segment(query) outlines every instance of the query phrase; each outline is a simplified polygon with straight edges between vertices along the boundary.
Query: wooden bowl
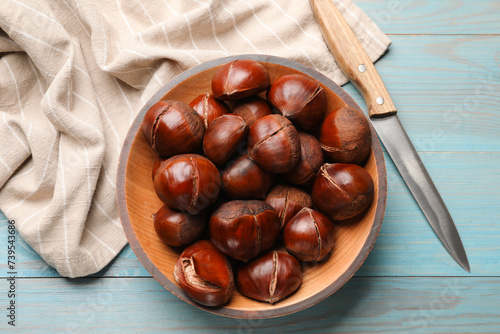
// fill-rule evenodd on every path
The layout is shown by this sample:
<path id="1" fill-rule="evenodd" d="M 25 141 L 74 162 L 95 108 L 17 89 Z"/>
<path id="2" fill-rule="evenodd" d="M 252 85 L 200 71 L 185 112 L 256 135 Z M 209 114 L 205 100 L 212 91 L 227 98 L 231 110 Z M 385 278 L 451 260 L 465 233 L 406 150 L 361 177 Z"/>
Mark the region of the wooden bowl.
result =
<path id="1" fill-rule="evenodd" d="M 374 180 L 375 188 L 374 199 L 371 206 L 357 222 L 347 225 L 339 225 L 336 231 L 336 244 L 332 253 L 328 260 L 319 264 L 305 264 L 303 281 L 299 289 L 291 296 L 273 305 L 253 300 L 243 296 L 235 289 L 233 296 L 224 307 L 214 308 L 202 306 L 192 301 L 176 283 L 173 274 L 175 264 L 180 254 L 180 250 L 164 245 L 154 231 L 152 216 L 162 205 L 154 190 L 151 174 L 155 156 L 143 137 L 140 127 L 146 111 L 161 98 L 180 100 L 188 103 L 201 93 L 211 91 L 211 78 L 219 67 L 233 60 L 245 58 L 259 61 L 268 69 L 272 81 L 282 75 L 293 73 L 303 73 L 317 80 L 324 86 L 327 96 L 329 110 L 346 105 L 361 110 L 347 93 L 331 80 L 316 71 L 295 62 L 274 56 L 254 55 L 243 55 L 214 60 L 200 65 L 185 72 L 172 80 L 156 93 L 141 110 L 131 127 L 124 142 L 118 169 L 117 186 L 118 206 L 123 227 L 129 242 L 137 257 L 154 278 L 172 293 L 186 302 L 211 312 L 226 316 L 240 318 L 267 318 L 285 315 L 304 309 L 317 303 L 332 294 L 350 279 L 364 261 L 371 250 L 381 227 L 386 204 L 386 169 L 380 144 L 372 127 L 372 152 L 364 166 Z"/>

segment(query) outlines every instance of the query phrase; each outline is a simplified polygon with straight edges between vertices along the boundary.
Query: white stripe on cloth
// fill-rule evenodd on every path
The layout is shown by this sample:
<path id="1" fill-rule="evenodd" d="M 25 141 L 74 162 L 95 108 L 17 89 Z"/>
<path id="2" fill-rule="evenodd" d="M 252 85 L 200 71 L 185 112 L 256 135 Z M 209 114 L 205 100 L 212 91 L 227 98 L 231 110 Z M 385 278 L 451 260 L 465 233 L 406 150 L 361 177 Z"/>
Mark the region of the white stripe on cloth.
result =
<path id="1" fill-rule="evenodd" d="M 83 249 L 88 255 L 91 259 L 96 269 L 96 271 L 99 271 L 100 269 L 99 265 L 97 263 L 95 258 L 91 252 L 84 246 L 82 246 Z"/>
<path id="2" fill-rule="evenodd" d="M 84 227 L 84 230 L 96 240 L 102 245 L 111 253 L 115 255 L 117 254 L 117 251 L 112 248 L 97 236 L 93 233 L 86 227 Z"/>
<path id="3" fill-rule="evenodd" d="M 382 48 L 386 49 L 388 47 L 383 42 L 378 39 L 378 37 L 361 22 L 358 16 L 355 15 L 352 10 L 351 10 L 341 1 L 336 0 L 336 4 L 338 5 L 346 11 L 364 30 L 370 37 L 372 37 L 375 42 L 379 44 Z"/>
<path id="4" fill-rule="evenodd" d="M 50 49 L 64 54 L 69 57 L 69 53 L 62 49 L 58 48 L 31 34 L 25 32 L 16 28 L 12 25 L 2 19 L 0 19 L 0 23 L 7 26 L 10 29 L 18 34 L 36 42 Z"/>
<path id="5" fill-rule="evenodd" d="M 207 8 L 209 15 L 212 28 L 212 30 L 213 36 L 217 43 L 222 49 L 223 50 L 225 55 L 228 55 L 228 51 L 223 45 L 217 35 L 215 25 L 214 18 L 212 12 L 212 11 L 209 5 L 203 2 L 198 0 L 194 0 L 195 2 L 200 4 Z"/>
<path id="6" fill-rule="evenodd" d="M 53 140 L 48 151 L 48 155 L 46 160 L 42 171 L 41 176 L 38 181 L 34 188 L 31 192 L 26 194 L 24 198 L 22 200 L 18 200 L 14 205 L 5 210 L 5 214 L 8 215 L 9 213 L 10 212 L 18 207 L 22 206 L 29 198 L 30 197 L 38 191 L 45 180 L 46 174 L 52 157 L 52 153 L 57 142 L 58 137 L 58 133 L 56 132 Z M 21 223 L 20 228 L 24 224 L 25 220 Z"/>
<path id="7" fill-rule="evenodd" d="M 5 124 L 12 134 L 17 140 L 25 150 L 28 153 L 32 152 L 30 150 L 24 141 L 18 136 L 16 132 L 10 125 L 6 118 L 6 114 L 4 113 L 2 113 L 2 117 Z"/>
<path id="8" fill-rule="evenodd" d="M 261 25 L 273 35 L 283 46 L 289 50 L 293 50 L 295 49 L 290 47 L 268 26 L 268 25 L 263 22 L 255 12 L 255 10 L 253 6 L 248 2 L 244 0 L 239 0 L 249 6 L 252 12 L 253 16 L 259 23 Z M 311 65 L 315 68 L 314 69 L 318 70 L 317 66 L 315 65 L 313 61 L 307 53 L 303 50 L 299 48 L 297 48 L 294 50 L 297 50 L 303 54 L 307 59 L 310 65 Z"/>
<path id="9" fill-rule="evenodd" d="M 122 227 L 120 223 L 115 219 L 114 219 L 111 217 L 109 215 L 95 199 L 94 198 L 93 202 L 102 214 L 110 221 L 119 228 L 121 229 Z"/>
<path id="10" fill-rule="evenodd" d="M 13 171 L 4 159 L 0 156 L 0 161 L 2 164 L 7 170 L 11 175 L 13 173 Z"/>
<path id="11" fill-rule="evenodd" d="M 222 5 L 224 9 L 230 16 L 235 30 L 238 34 L 241 37 L 251 46 L 253 50 L 259 54 L 263 54 L 238 28 L 236 20 L 232 12 L 222 3 Z"/>
<path id="12" fill-rule="evenodd" d="M 18 84 L 15 76 L 6 58 L 7 57 L 2 57 L 1 59 L 6 66 L 13 81 L 14 82 L 17 99 L 22 119 L 25 120 L 24 108 L 21 102 L 21 98 Z M 26 148 L 26 149 L 29 153 L 29 149 Z M 23 146 L 25 146 L 24 144 L 23 142 Z"/>
<path id="13" fill-rule="evenodd" d="M 314 40 L 318 41 L 318 42 L 326 47 L 326 45 L 323 39 L 313 35 L 305 31 L 301 24 L 297 21 L 297 19 L 285 12 L 274 0 L 270 0 L 273 5 L 277 8 L 278 8 L 281 13 L 286 17 L 294 22 L 299 28 L 303 34 L 309 37 Z"/>
<path id="14" fill-rule="evenodd" d="M 268 54 L 288 58 L 316 69 L 339 84 L 347 81 L 324 42 L 307 0 L 199 0 L 187 1 L 129 0 L 125 1 L 65 0 L 8 0 L 3 2 L 0 14 L 0 55 L 0 74 L 0 111 L 4 137 L 15 149 L 0 146 L 0 172 L 3 184 L 0 190 L 0 208 L 9 218 L 20 222 L 18 230 L 21 237 L 62 275 L 70 277 L 85 276 L 99 271 L 119 253 L 126 241 L 119 219 L 115 194 L 117 169 L 121 145 L 135 117 L 151 96 L 168 81 L 191 67 L 225 55 L 250 54 Z M 351 0 L 334 0 L 350 23 L 372 59 L 380 57 L 391 42 Z"/>
<path id="15" fill-rule="evenodd" d="M 65 181 L 65 173 L 63 161 L 63 156 L 61 146 L 59 146 L 59 169 L 61 174 L 60 181 L 61 179 L 61 184 L 62 206 L 61 205 L 62 213 L 62 219 L 63 229 L 65 258 L 68 272 L 70 277 L 74 277 L 73 276 L 72 270 L 69 258 L 68 237 L 68 233 L 67 210 L 66 190 Z"/>

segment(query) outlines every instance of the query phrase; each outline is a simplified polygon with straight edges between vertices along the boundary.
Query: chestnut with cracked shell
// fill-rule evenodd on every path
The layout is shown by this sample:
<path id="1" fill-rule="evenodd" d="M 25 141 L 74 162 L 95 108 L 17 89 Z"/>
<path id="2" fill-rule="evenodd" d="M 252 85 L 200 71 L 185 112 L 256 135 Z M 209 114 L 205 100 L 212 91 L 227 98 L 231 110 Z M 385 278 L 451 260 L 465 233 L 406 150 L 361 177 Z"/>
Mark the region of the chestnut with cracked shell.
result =
<path id="1" fill-rule="evenodd" d="M 212 79 L 211 85 L 214 96 L 218 99 L 226 101 L 227 100 L 236 100 L 246 98 L 266 90 L 270 87 L 270 78 L 267 69 L 257 61 L 249 59 L 239 59 L 226 64 L 219 68 Z"/>
<path id="2" fill-rule="evenodd" d="M 299 136 L 301 149 L 301 155 L 297 166 L 289 172 L 283 174 L 284 179 L 288 182 L 300 186 L 307 186 L 313 183 L 319 169 L 323 163 L 323 152 L 320 144 L 314 136 L 304 132 L 299 132 Z"/>
<path id="3" fill-rule="evenodd" d="M 297 290 L 301 283 L 303 275 L 300 264 L 294 257 L 286 253 L 277 251 L 271 251 L 252 261 L 239 270 L 236 279 L 238 292 L 248 297 L 273 304 L 285 298 Z"/>
<path id="4" fill-rule="evenodd" d="M 204 133 L 204 129 L 203 122 L 195 110 L 187 104 L 180 101 L 168 100 L 161 100 L 149 108 L 144 117 L 141 127 L 142 132 L 146 140 L 155 153 L 161 156 L 172 156 L 179 154 L 192 153 L 201 145 Z"/>
<path id="5" fill-rule="evenodd" d="M 358 164 L 362 162 L 367 158 L 371 151 L 371 130 L 367 119 L 360 111 L 347 107 L 342 107 L 331 112 L 326 116 L 321 126 L 320 134 L 319 138 L 322 148 L 325 152 L 332 162 L 336 162 Z"/>
<path id="6" fill-rule="evenodd" d="M 157 213 L 153 215 L 155 231 L 164 243 L 170 246 L 185 246 L 190 244 L 197 240 L 201 235 L 207 223 L 205 214 L 201 213 L 197 215 L 192 215 L 186 212 L 182 212 L 170 208 L 164 205 L 159 209 Z"/>
<path id="7" fill-rule="evenodd" d="M 221 182 L 220 173 L 214 164 L 208 159 L 202 156 L 194 154 L 182 154 L 169 158 L 162 163 L 155 175 L 154 182 L 155 191 L 162 202 L 169 207 L 188 212 L 191 214 L 197 214 L 217 200 L 220 190 Z"/>
<path id="8" fill-rule="evenodd" d="M 298 132 L 291 122 L 283 116 L 274 114 L 259 118 L 250 128 L 248 139 L 248 154 L 249 158 L 270 172 L 278 174 L 287 172 L 295 168 L 299 161 L 301 152 L 300 143 Z"/>
<path id="9" fill-rule="evenodd" d="M 180 256 L 174 268 L 174 275 L 175 279 L 181 287 L 188 295 L 191 299 L 200 304 L 212 307 L 224 305 L 230 299 L 234 289 L 234 279 L 232 269 L 228 260 L 209 240 L 202 240 L 193 244 L 185 249 Z"/>
<path id="10" fill-rule="evenodd" d="M 189 104 L 199 115 L 202 119 L 204 126 L 205 130 L 208 129 L 209 125 L 218 117 L 230 112 L 229 108 L 224 102 L 217 99 L 210 93 L 205 93 L 198 96 Z"/>
<path id="11" fill-rule="evenodd" d="M 221 172 L 222 182 L 222 190 L 233 199 L 263 199 L 271 187 L 275 179 L 275 175 L 267 171 L 248 158 L 247 154 L 235 158 L 235 161 L 230 161 Z"/>
<path id="12" fill-rule="evenodd" d="M 320 168 L 312 189 L 312 194 L 313 202 L 318 209 L 332 220 L 337 221 L 345 220 L 356 216 L 368 207 L 372 201 L 374 190 L 374 183 L 369 173 L 363 168 L 357 165 L 351 164 L 335 163 L 337 164 L 325 164 Z"/>
<path id="13" fill-rule="evenodd" d="M 219 166 L 224 165 L 227 161 L 237 150 L 240 144 L 246 139 L 248 132 L 248 126 L 241 116 L 234 114 L 226 114 L 219 117 L 212 122 L 205 133 L 203 141 L 203 149 L 206 157 Z"/>
<path id="14" fill-rule="evenodd" d="M 210 239 L 221 252 L 238 260 L 247 261 L 268 250 L 274 243 L 279 235 L 280 229 L 279 217 L 272 207 L 263 201 L 253 200 L 241 201 L 243 200 L 235 200 L 221 205 L 212 215 L 209 222 L 209 227 Z"/>
<path id="15" fill-rule="evenodd" d="M 280 218 L 280 224 L 282 229 L 299 211 L 305 207 L 312 208 L 313 204 L 310 196 L 306 191 L 290 186 L 280 184 L 273 188 L 266 197 L 265 202 L 272 206 L 278 214 Z"/>
<path id="16" fill-rule="evenodd" d="M 248 98 L 239 101 L 234 105 L 233 109 L 233 113 L 240 115 L 244 118 L 249 127 L 253 125 L 256 120 L 262 117 L 272 114 L 272 109 L 268 102 L 263 98 L 257 95 L 255 95 Z"/>
<path id="17" fill-rule="evenodd" d="M 275 80 L 267 92 L 267 99 L 281 114 L 306 131 L 314 131 L 321 123 L 325 114 L 327 106 L 327 102 L 326 95 L 321 85 L 315 80 L 303 74 L 291 74 L 284 75 Z"/>
<path id="18" fill-rule="evenodd" d="M 326 258 L 333 248 L 334 244 L 334 225 L 326 216 L 319 212 L 309 208 L 304 208 L 295 215 L 287 224 L 283 232 L 283 240 L 286 250 L 298 259 L 304 261 L 320 261 Z"/>

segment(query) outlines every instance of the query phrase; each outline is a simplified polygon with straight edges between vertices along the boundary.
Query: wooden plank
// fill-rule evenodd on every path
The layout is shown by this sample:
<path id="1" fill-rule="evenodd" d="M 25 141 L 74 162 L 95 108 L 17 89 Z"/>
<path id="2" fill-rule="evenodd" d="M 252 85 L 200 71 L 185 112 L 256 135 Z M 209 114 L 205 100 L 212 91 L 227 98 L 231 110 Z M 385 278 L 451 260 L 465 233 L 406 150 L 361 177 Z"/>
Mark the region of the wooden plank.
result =
<path id="1" fill-rule="evenodd" d="M 281 318 L 247 320 L 226 318 L 206 312 L 181 301 L 150 278 L 58 279 L 18 279 L 16 304 L 17 310 L 16 331 L 26 333 L 37 332 L 94 333 L 125 332 L 148 333 L 158 332 L 207 333 L 275 333 L 279 327 L 289 333 L 443 333 L 491 333 L 498 332 L 500 325 L 498 306 L 500 302 L 500 278 L 469 277 L 461 278 L 427 277 L 423 278 L 405 277 L 400 278 L 374 277 L 363 278 L 355 277 L 336 293 L 318 304 L 306 310 Z M 0 328 L 7 328 L 5 316 L 3 316 Z M 4 293 L 1 303 L 5 304 Z"/>
<path id="2" fill-rule="evenodd" d="M 430 1 L 408 0 L 356 0 L 355 3 L 387 34 L 500 34 L 500 7 L 496 1 L 456 1 L 450 0 Z"/>
<path id="3" fill-rule="evenodd" d="M 497 45 L 500 45 L 500 36 L 391 36 L 393 43 L 388 54 L 377 62 L 376 66 L 398 110 L 398 115 L 418 151 L 500 151 L 500 110 L 498 106 L 500 102 L 500 60 Z M 352 85 L 348 84 L 344 88 L 366 112 L 366 107 L 360 95 Z"/>
<path id="4" fill-rule="evenodd" d="M 500 236 L 500 208 L 498 204 L 500 200 L 500 170 L 498 166 L 500 159 L 500 152 L 423 152 L 422 157 L 456 223 L 467 251 L 473 275 L 500 275 L 500 244 L 498 240 Z M 365 276 L 468 275 L 450 257 L 435 235 L 401 179 L 389 157 L 385 155 L 388 174 L 388 197 L 387 208 L 381 231 L 374 248 L 357 275 Z M 20 277 L 49 277 L 58 276 L 56 272 L 45 264 L 24 242 L 18 239 L 17 256 L 18 260 L 17 269 Z M 128 245 L 111 264 L 95 276 L 150 276 L 137 260 Z M 7 240 L 6 218 L 1 218 L 0 223 L 0 240 Z M 6 270 L 5 263 L 0 262 L 0 276 L 5 277 Z M 6 247 L 0 247 L 0 259 L 6 259 Z"/>
<path id="5" fill-rule="evenodd" d="M 497 166 L 500 161 L 500 153 L 473 153 L 461 152 L 457 153 L 423 152 L 422 157 L 456 224 L 468 256 L 472 275 L 500 275 L 500 245 L 498 241 L 500 234 L 500 207 L 495 203 L 500 203 L 500 171 Z M 388 176 L 388 197 L 386 213 L 380 234 L 373 250 L 356 275 L 396 276 L 401 275 L 418 276 L 433 275 L 468 275 L 449 255 L 436 236 L 417 205 L 389 157 L 385 156 Z"/>
<path id="6" fill-rule="evenodd" d="M 500 101 L 500 77 L 491 75 L 498 72 L 498 51 L 496 46 L 500 44 L 500 36 L 393 36 L 391 51 L 376 64 L 400 112 L 399 115 L 415 145 L 419 150 L 458 225 L 471 259 L 473 274 L 498 275 L 499 247 L 494 241 L 500 233 L 494 224 L 500 217 L 497 207 L 498 199 L 498 166 L 499 159 L 498 154 L 490 155 L 487 151 L 498 152 L 500 148 L 500 110 L 497 106 Z M 389 159 L 387 159 L 389 178 L 389 195 L 387 212 L 381 235 L 372 253 L 359 273 L 363 275 L 406 275 L 463 274 L 445 252 L 435 237 L 401 181 Z M 56 272 L 45 264 L 24 242 L 19 242 L 20 274 L 26 277 L 57 276 Z M 126 248 L 112 264 L 98 275 L 148 276 L 130 249 Z M 345 85 L 346 90 L 362 105 L 362 99 L 351 85 Z M 478 153 L 430 153 L 426 151 L 477 151 Z M 0 238 L 6 239 L 5 219 L 0 224 Z M 406 230 L 410 223 L 416 241 L 404 238 L 410 236 Z M 0 257 L 4 259 L 5 249 L 0 247 Z M 406 259 L 408 254 L 415 258 L 410 264 Z M 422 245 L 428 245 L 430 253 L 424 250 Z M 428 254 L 434 254 L 437 258 L 427 258 Z M 443 266 L 441 260 L 450 265 Z M 466 103 L 473 104 L 467 108 Z"/>

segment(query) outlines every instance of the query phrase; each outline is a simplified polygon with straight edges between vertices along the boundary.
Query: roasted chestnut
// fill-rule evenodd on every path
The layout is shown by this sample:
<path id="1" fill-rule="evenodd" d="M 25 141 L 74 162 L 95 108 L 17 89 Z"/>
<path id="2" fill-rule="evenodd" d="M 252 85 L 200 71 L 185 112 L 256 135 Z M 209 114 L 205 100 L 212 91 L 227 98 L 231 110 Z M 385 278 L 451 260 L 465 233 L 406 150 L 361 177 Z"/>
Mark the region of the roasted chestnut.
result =
<path id="1" fill-rule="evenodd" d="M 249 158 L 270 172 L 278 174 L 287 172 L 295 168 L 299 161 L 301 153 L 300 150 L 300 142 L 298 132 L 291 122 L 286 118 L 280 115 L 273 114 L 258 119 L 250 128 L 248 139 L 248 154 Z"/>
<path id="2" fill-rule="evenodd" d="M 278 215 L 271 206 L 262 201 L 254 200 L 243 201 L 239 200 L 235 200 L 224 204 L 215 211 L 209 221 L 209 227 L 210 239 L 221 252 L 238 260 L 246 261 L 268 250 L 274 243 L 277 238 L 280 231 L 280 224 Z"/>
<path id="3" fill-rule="evenodd" d="M 166 160 L 157 156 L 156 158 L 153 165 L 152 172 L 152 176 L 153 182 L 157 171 L 159 168 L 162 162 Z"/>
<path id="4" fill-rule="evenodd" d="M 252 126 L 255 121 L 260 118 L 271 114 L 272 112 L 271 106 L 269 104 L 265 99 L 257 95 L 255 95 L 248 98 L 239 101 L 234 105 L 233 109 L 233 113 L 237 114 L 243 117 L 248 126 Z"/>
<path id="5" fill-rule="evenodd" d="M 233 199 L 263 199 L 273 184 L 275 177 L 273 174 L 265 170 L 248 158 L 247 154 L 237 157 L 236 160 L 229 162 L 224 170 L 221 171 L 222 183 L 222 190 Z"/>
<path id="6" fill-rule="evenodd" d="M 155 153 L 161 156 L 172 156 L 177 154 L 192 153 L 201 145 L 204 133 L 204 129 L 203 122 L 195 110 L 188 105 L 180 101 L 168 100 L 161 100 L 149 108 L 144 117 L 141 127 L 142 132 L 145 138 Z"/>
<path id="7" fill-rule="evenodd" d="M 325 164 L 320 168 L 312 189 L 312 194 L 313 202 L 318 209 L 332 220 L 342 221 L 353 217 L 360 213 L 369 206 L 373 198 L 374 184 L 370 174 L 363 168 L 357 165 L 349 164 L 336 163 L 334 164 Z"/>
<path id="8" fill-rule="evenodd" d="M 301 154 L 298 165 L 292 170 L 283 174 L 285 180 L 295 185 L 303 186 L 310 185 L 313 183 L 319 169 L 323 163 L 323 152 L 320 144 L 314 136 L 304 132 L 299 132 L 299 136 L 301 148 Z"/>
<path id="9" fill-rule="evenodd" d="M 209 240 L 202 240 L 193 244 L 185 249 L 180 256 L 174 268 L 174 275 L 175 279 L 188 296 L 196 302 L 206 306 L 220 306 L 226 303 L 230 298 L 234 289 L 234 279 L 232 269 L 228 260 Z"/>
<path id="10" fill-rule="evenodd" d="M 240 293 L 250 298 L 271 303 L 272 304 L 285 298 L 297 290 L 301 283 L 303 275 L 300 264 L 294 257 L 286 253 L 277 251 L 271 251 L 247 264 L 239 270 L 236 278 L 237 288 Z"/>
<path id="11" fill-rule="evenodd" d="M 205 130 L 208 128 L 212 121 L 224 114 L 231 112 L 229 108 L 223 101 L 218 100 L 210 93 L 205 93 L 198 96 L 189 104 L 199 115 L 202 118 Z"/>
<path id="12" fill-rule="evenodd" d="M 274 187 L 266 197 L 265 202 L 272 206 L 278 214 L 280 218 L 281 228 L 283 229 L 286 224 L 304 207 L 311 208 L 313 204 L 310 195 L 303 190 L 293 187 L 281 184 Z"/>
<path id="13" fill-rule="evenodd" d="M 236 100 L 246 98 L 268 89 L 270 85 L 270 78 L 267 69 L 257 61 L 249 59 L 239 59 L 226 64 L 219 68 L 212 79 L 211 85 L 213 94 L 217 99 L 226 100 Z"/>
<path id="14" fill-rule="evenodd" d="M 220 173 L 214 164 L 208 159 L 202 156 L 194 154 L 185 154 L 181 155 L 177 155 L 166 160 L 161 164 L 155 176 L 154 183 L 155 190 L 159 198 L 169 207 L 188 212 L 191 214 L 196 214 L 216 201 L 220 191 L 221 182 Z"/>
<path id="15" fill-rule="evenodd" d="M 316 262 L 325 259 L 334 246 L 334 225 L 326 216 L 319 212 L 309 208 L 303 208 L 287 224 L 283 232 L 283 239 L 284 245 L 288 252 L 301 261 L 312 261 Z"/>
<path id="16" fill-rule="evenodd" d="M 195 216 L 185 212 L 181 212 L 170 208 L 164 205 L 158 211 L 153 217 L 154 221 L 154 227 L 157 234 L 164 243 L 170 246 L 185 246 L 190 244 L 197 240 L 201 235 L 207 223 L 205 214 L 201 213 Z"/>
<path id="17" fill-rule="evenodd" d="M 334 162 L 359 164 L 365 160 L 371 151 L 371 133 L 369 124 L 366 117 L 358 110 L 347 107 L 342 107 L 331 112 L 326 116 L 322 124 L 320 132 L 320 143 L 327 156 Z"/>
<path id="18" fill-rule="evenodd" d="M 236 151 L 241 143 L 246 139 L 248 132 L 248 126 L 241 116 L 234 114 L 226 114 L 219 117 L 212 122 L 205 133 L 203 141 L 203 149 L 206 157 L 207 157 L 218 166 L 222 166 Z"/>
<path id="19" fill-rule="evenodd" d="M 303 74 L 288 74 L 280 77 L 273 82 L 267 93 L 267 99 L 282 115 L 288 118 L 295 124 L 307 131 L 313 131 L 320 125 L 324 117 L 327 106 L 327 100 L 326 95 L 321 85 L 315 80 Z"/>

